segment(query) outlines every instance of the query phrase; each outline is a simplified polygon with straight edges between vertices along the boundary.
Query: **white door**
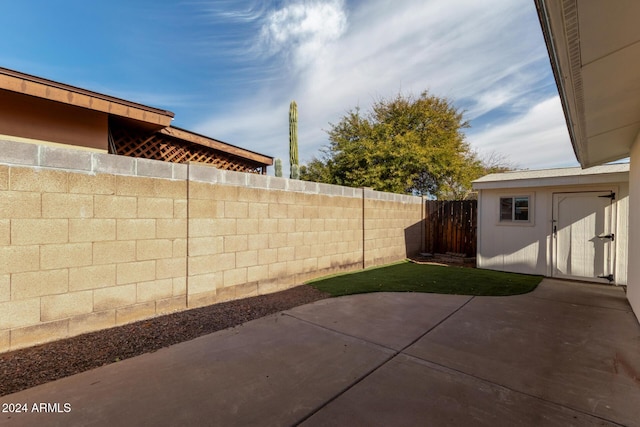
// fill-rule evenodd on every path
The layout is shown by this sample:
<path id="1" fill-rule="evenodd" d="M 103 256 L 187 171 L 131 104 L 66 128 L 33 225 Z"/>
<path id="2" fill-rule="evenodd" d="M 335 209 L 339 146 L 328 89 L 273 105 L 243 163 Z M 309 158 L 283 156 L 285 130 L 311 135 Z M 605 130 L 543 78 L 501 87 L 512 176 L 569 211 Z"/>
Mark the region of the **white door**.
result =
<path id="1" fill-rule="evenodd" d="M 615 278 L 613 270 L 615 217 L 613 210 L 614 206 L 612 202 L 615 195 L 612 191 L 600 192 L 556 193 L 553 197 L 553 266 L 552 275 L 556 277 L 592 281 L 604 283 L 615 283 Z"/>

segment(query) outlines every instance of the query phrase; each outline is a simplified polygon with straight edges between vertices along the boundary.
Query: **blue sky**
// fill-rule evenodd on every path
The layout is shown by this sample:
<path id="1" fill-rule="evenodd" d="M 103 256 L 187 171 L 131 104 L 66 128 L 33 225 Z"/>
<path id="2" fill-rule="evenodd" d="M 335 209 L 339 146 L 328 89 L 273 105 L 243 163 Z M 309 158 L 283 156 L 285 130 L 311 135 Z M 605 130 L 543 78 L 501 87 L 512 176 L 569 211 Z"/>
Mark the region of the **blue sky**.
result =
<path id="1" fill-rule="evenodd" d="M 472 125 L 466 132 L 468 142 L 481 156 L 500 155 L 517 167 L 529 169 L 576 166 L 533 0 L 300 0 L 278 1 L 219 0 L 111 0 L 107 2 L 26 0 L 4 3 L 0 21 L 0 66 L 1 66 L 175 112 L 174 125 L 281 159 L 288 170 L 288 102 L 296 100 L 299 110 L 300 159 L 303 163 L 320 154 L 320 148 L 328 143 L 326 130 L 356 105 L 366 111 L 375 100 L 395 97 L 398 93 L 417 95 L 423 91 L 451 99 Z"/>

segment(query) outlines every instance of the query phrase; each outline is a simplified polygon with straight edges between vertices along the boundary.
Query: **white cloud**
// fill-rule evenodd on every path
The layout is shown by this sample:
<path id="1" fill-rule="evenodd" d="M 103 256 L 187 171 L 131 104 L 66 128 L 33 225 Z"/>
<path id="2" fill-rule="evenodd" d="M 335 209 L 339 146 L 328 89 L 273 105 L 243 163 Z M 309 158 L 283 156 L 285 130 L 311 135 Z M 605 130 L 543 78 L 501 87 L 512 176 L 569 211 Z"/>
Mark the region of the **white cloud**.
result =
<path id="1" fill-rule="evenodd" d="M 231 105 L 228 113 L 211 118 L 194 130 L 237 146 L 268 155 L 288 160 L 288 150 L 289 138 L 288 129 L 289 123 L 288 119 L 289 103 L 274 104 L 265 99 L 255 99 L 253 103 L 248 105 Z M 303 131 L 299 130 L 300 134 L 302 139 Z"/>
<path id="2" fill-rule="evenodd" d="M 529 0 L 399 0 L 392 2 L 381 0 L 347 3 L 337 0 L 290 1 L 280 9 L 263 12 L 256 45 L 266 47 L 267 54 L 279 64 L 273 71 L 273 80 L 267 82 L 250 97 L 225 106 L 227 111 L 199 124 L 198 130 L 229 142 L 284 159 L 288 158 L 288 103 L 294 98 L 299 105 L 300 159 L 304 161 L 320 154 L 319 149 L 327 143 L 326 130 L 329 122 L 337 123 L 347 110 L 360 105 L 365 111 L 375 99 L 394 97 L 397 93 L 416 94 L 428 89 L 434 95 L 451 98 L 459 108 L 464 108 L 473 128 L 468 139 L 482 151 L 506 151 L 515 163 L 528 168 L 542 167 L 570 154 L 562 112 L 541 101 L 553 95 L 555 90 L 534 4 Z M 497 133 L 504 131 L 520 138 L 527 134 L 545 136 L 537 141 L 546 144 L 530 156 L 522 156 Z M 510 125 L 534 126 L 527 132 L 520 132 Z M 505 124 L 505 117 L 519 117 Z M 263 51 L 255 61 L 265 60 Z M 544 115 L 547 121 L 537 120 Z"/>
<path id="3" fill-rule="evenodd" d="M 469 134 L 467 139 L 473 147 L 481 153 L 489 153 L 493 151 L 502 154 L 510 162 L 521 168 L 550 168 L 557 167 L 578 166 L 571 145 L 559 97 L 555 96 L 535 105 L 523 115 L 509 121 L 491 126 L 477 133 Z"/>
<path id="4" fill-rule="evenodd" d="M 268 13 L 262 27 L 260 36 L 262 44 L 272 54 L 284 51 L 291 52 L 291 59 L 296 67 L 301 67 L 313 63 L 314 59 L 321 55 L 325 46 L 339 38 L 345 32 L 347 25 L 347 19 L 342 0 L 334 0 L 332 1 L 319 1 L 296 3 L 289 4 L 280 9 Z"/>

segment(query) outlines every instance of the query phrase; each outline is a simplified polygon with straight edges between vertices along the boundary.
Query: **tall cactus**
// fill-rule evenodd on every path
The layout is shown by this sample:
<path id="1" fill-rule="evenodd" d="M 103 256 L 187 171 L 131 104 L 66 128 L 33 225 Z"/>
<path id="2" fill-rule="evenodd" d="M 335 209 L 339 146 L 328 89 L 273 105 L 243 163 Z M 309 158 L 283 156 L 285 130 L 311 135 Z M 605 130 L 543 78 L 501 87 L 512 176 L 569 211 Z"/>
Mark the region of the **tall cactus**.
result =
<path id="1" fill-rule="evenodd" d="M 291 166 L 291 172 L 290 174 L 292 179 L 300 179 L 300 170 L 299 165 L 295 164 Z"/>
<path id="2" fill-rule="evenodd" d="M 289 116 L 289 133 L 290 145 L 289 149 L 290 153 L 290 163 L 291 169 L 290 178 L 295 179 L 299 179 L 298 156 L 298 124 L 297 105 L 295 101 L 291 101 L 290 105 Z M 296 176 L 293 176 L 295 172 Z M 296 166 L 294 169 L 294 165 Z"/>
<path id="3" fill-rule="evenodd" d="M 275 176 L 278 177 L 282 177 L 282 161 L 280 158 L 276 158 L 274 162 L 275 172 Z"/>

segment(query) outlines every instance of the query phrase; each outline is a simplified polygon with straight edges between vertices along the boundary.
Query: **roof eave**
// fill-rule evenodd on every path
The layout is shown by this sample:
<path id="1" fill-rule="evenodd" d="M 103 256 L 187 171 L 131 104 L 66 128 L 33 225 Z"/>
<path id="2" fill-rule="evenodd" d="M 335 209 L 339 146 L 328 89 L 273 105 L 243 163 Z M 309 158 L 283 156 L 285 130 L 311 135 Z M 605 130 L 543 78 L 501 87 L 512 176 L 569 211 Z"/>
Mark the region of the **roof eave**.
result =
<path id="1" fill-rule="evenodd" d="M 88 109 L 116 116 L 123 117 L 151 124 L 160 127 L 169 126 L 174 116 L 173 112 L 155 108 L 80 88 L 4 68 L 0 67 L 0 89 L 1 89 Z"/>
<path id="2" fill-rule="evenodd" d="M 551 67 L 559 94 L 570 138 L 574 153 L 582 168 L 587 168 L 602 163 L 600 162 L 590 162 L 588 156 L 587 141 L 582 128 L 585 118 L 577 110 L 575 97 L 573 76 L 571 72 L 564 74 L 561 71 L 561 57 L 557 45 L 557 38 L 554 37 L 554 30 L 550 18 L 550 13 L 547 0 L 534 0 L 536 5 L 537 12 L 549 57 Z M 568 62 L 564 67 L 570 69 Z M 564 41 L 563 36 L 559 40 Z"/>
<path id="3" fill-rule="evenodd" d="M 488 181 L 477 183 L 473 183 L 473 190 L 480 190 L 522 188 L 559 187 L 593 185 L 629 182 L 629 172 L 616 172 L 599 175 L 584 175 L 561 177 L 545 177 L 525 179 L 494 181 Z"/>

